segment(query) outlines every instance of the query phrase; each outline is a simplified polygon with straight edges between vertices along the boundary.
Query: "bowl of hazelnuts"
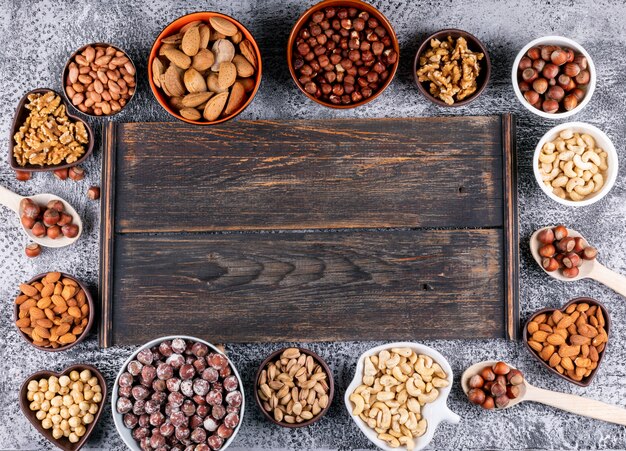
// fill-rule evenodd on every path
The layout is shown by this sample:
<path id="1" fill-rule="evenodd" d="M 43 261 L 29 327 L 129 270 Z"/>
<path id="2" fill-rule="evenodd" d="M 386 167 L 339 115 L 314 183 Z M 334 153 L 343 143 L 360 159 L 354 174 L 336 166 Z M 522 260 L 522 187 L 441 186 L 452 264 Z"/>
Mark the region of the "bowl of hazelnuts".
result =
<path id="1" fill-rule="evenodd" d="M 550 119 L 562 119 L 573 115 L 581 111 L 590 100 L 595 89 L 596 81 L 596 73 L 595 66 L 588 52 L 578 43 L 568 38 L 557 36 L 547 36 L 533 40 L 529 43 L 518 53 L 512 68 L 512 84 L 517 97 L 528 110 L 542 117 Z"/>
<path id="2" fill-rule="evenodd" d="M 292 78 L 300 90 L 312 100 L 322 105 L 333 108 L 354 108 L 368 103 L 382 93 L 391 82 L 397 70 L 400 50 L 397 37 L 390 23 L 382 13 L 372 6 L 362 0 L 325 0 L 310 8 L 298 19 L 291 32 L 287 49 L 287 61 Z"/>

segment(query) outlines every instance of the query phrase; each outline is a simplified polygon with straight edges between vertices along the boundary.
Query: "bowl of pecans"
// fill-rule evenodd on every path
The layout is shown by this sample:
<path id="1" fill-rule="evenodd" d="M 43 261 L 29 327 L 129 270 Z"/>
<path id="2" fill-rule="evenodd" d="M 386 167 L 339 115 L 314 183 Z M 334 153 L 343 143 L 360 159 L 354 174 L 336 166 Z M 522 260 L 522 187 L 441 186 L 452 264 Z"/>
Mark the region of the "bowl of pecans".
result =
<path id="1" fill-rule="evenodd" d="M 444 29 L 428 36 L 421 44 L 415 56 L 413 69 L 414 79 L 419 90 L 424 96 L 437 105 L 448 107 L 456 107 L 466 105 L 479 97 L 487 85 L 491 72 L 491 62 L 486 47 L 474 36 L 467 32 L 456 29 Z"/>

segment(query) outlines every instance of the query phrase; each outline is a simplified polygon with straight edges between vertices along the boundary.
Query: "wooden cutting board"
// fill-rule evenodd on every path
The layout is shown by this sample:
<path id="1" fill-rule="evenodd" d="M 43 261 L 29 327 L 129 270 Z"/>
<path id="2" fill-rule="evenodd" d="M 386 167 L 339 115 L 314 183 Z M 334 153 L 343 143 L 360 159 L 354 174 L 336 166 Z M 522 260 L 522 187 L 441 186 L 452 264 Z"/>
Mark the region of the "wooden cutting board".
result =
<path id="1" fill-rule="evenodd" d="M 117 344 L 139 344 L 162 335 L 189 334 L 215 342 L 378 340 L 516 337 L 518 324 L 518 229 L 514 117 L 507 115 L 482 117 L 264 121 L 232 121 L 223 126 L 199 127 L 178 123 L 104 123 L 104 149 L 100 281 L 101 313 L 100 344 L 105 347 Z"/>

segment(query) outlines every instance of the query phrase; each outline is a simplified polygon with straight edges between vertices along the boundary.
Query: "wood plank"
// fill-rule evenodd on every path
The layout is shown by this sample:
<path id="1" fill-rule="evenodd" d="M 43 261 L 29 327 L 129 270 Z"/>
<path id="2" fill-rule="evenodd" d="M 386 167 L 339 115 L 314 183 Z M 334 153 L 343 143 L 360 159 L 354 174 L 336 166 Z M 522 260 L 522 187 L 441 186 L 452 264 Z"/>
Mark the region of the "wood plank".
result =
<path id="1" fill-rule="evenodd" d="M 177 123 L 126 124 L 119 130 L 116 184 L 124 188 L 117 191 L 116 232 L 148 232 L 406 227 L 501 227 L 503 223 L 502 146 L 500 117 L 464 117 L 401 119 L 297 121 L 244 121 L 212 127 L 200 128 Z"/>
<path id="2" fill-rule="evenodd" d="M 113 307 L 113 343 L 118 344 L 137 344 L 161 335 L 185 333 L 220 342 L 375 340 L 455 338 L 492 338 L 505 336 L 505 312 L 502 262 L 503 242 L 502 229 L 484 230 L 422 230 L 357 232 L 196 234 L 118 235 L 115 242 L 117 268 Z"/>

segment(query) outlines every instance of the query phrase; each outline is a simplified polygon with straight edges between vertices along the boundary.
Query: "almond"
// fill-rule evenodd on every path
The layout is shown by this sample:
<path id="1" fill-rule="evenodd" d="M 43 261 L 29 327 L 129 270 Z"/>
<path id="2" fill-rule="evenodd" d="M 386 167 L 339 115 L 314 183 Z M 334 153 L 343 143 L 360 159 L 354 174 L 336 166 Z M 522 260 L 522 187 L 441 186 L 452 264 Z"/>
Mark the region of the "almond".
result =
<path id="1" fill-rule="evenodd" d="M 256 53 L 254 47 L 250 41 L 246 39 L 239 43 L 239 48 L 241 53 L 256 70 L 257 67 L 257 62 Z"/>
<path id="2" fill-rule="evenodd" d="M 35 333 L 40 337 L 44 339 L 49 339 L 50 337 L 50 333 L 49 329 L 39 326 L 35 326 L 33 333 Z"/>
<path id="3" fill-rule="evenodd" d="M 574 323 L 574 319 L 570 316 L 564 316 L 559 322 L 556 327 L 562 329 L 567 329 L 568 327 Z"/>
<path id="4" fill-rule="evenodd" d="M 219 93 L 227 91 L 227 89 L 223 89 L 218 86 L 218 75 L 215 73 L 210 73 L 207 77 L 207 86 L 208 90 L 215 93 Z"/>
<path id="5" fill-rule="evenodd" d="M 247 59 L 241 55 L 235 55 L 232 61 L 236 68 L 237 76 L 244 78 L 251 77 L 255 73 L 255 69 L 251 63 Z"/>
<path id="6" fill-rule="evenodd" d="M 203 72 L 209 69 L 214 63 L 215 59 L 213 53 L 209 50 L 203 47 L 192 59 L 192 67 L 199 72 Z"/>
<path id="7" fill-rule="evenodd" d="M 250 78 L 241 78 L 236 81 L 238 81 L 242 83 L 247 94 L 248 93 L 252 91 L 253 91 L 256 85 L 256 81 L 254 79 Z"/>
<path id="8" fill-rule="evenodd" d="M 580 335 L 576 334 L 578 335 L 571 335 L 570 338 L 570 343 L 573 345 L 577 345 L 590 344 L 591 342 L 591 338 Z"/>
<path id="9" fill-rule="evenodd" d="M 209 20 L 210 26 L 218 32 L 226 36 L 234 36 L 238 31 L 237 26 L 228 20 L 220 17 L 211 17 Z"/>
<path id="10" fill-rule="evenodd" d="M 547 332 L 539 330 L 532 335 L 532 339 L 535 341 L 540 342 L 542 343 L 546 341 L 548 334 Z"/>
<path id="11" fill-rule="evenodd" d="M 214 94 L 213 92 L 206 91 L 204 92 L 200 92 L 188 94 L 182 98 L 182 103 L 183 107 L 194 108 L 198 107 L 210 99 Z"/>
<path id="12" fill-rule="evenodd" d="M 246 97 L 245 90 L 242 83 L 238 82 L 235 82 L 232 87 L 226 108 L 225 107 L 224 114 L 227 116 L 231 115 L 245 103 Z"/>
<path id="13" fill-rule="evenodd" d="M 191 58 L 183 52 L 176 49 L 167 49 L 164 51 L 165 57 L 169 59 L 171 63 L 184 70 L 188 69 L 191 65 Z"/>
<path id="14" fill-rule="evenodd" d="M 546 341 L 551 344 L 555 346 L 559 346 L 565 343 L 565 338 L 558 334 L 552 334 L 547 337 Z"/>
<path id="15" fill-rule="evenodd" d="M 530 321 L 527 327 L 527 332 L 532 335 L 534 333 L 538 331 L 538 327 L 539 327 L 537 323 L 533 321 Z"/>
<path id="16" fill-rule="evenodd" d="M 74 342 L 75 340 L 76 342 L 76 336 L 70 333 L 63 334 L 65 335 L 60 336 L 58 342 L 62 344 L 69 344 Z"/>
<path id="17" fill-rule="evenodd" d="M 183 96 L 185 93 L 185 87 L 181 81 L 181 77 L 179 71 L 171 64 L 166 71 L 162 80 L 163 87 L 167 89 L 171 96 Z"/>
<path id="18" fill-rule="evenodd" d="M 210 99 L 207 103 L 205 108 L 203 112 L 203 117 L 208 121 L 214 121 L 218 119 L 223 110 L 227 100 L 228 96 L 228 92 L 223 92 L 216 95 Z"/>
<path id="19" fill-rule="evenodd" d="M 24 317 L 16 321 L 16 323 L 15 323 L 18 328 L 25 328 L 30 326 L 31 322 L 30 318 L 28 317 Z"/>
<path id="20" fill-rule="evenodd" d="M 197 54 L 200 48 L 200 32 L 198 26 L 193 26 L 186 31 L 183 36 L 181 43 L 181 48 L 184 53 L 188 56 L 193 56 Z"/>
<path id="21" fill-rule="evenodd" d="M 69 307 L 68 310 L 69 315 L 70 315 L 75 318 L 80 318 L 82 315 L 80 308 L 73 306 L 71 307 Z"/>
<path id="22" fill-rule="evenodd" d="M 163 64 L 159 58 L 155 57 L 152 63 L 153 81 L 156 86 L 160 88 L 161 88 L 161 77 L 164 73 L 165 72 L 165 68 Z"/>
<path id="23" fill-rule="evenodd" d="M 193 93 L 206 91 L 207 89 L 206 83 L 204 78 L 198 71 L 193 68 L 189 68 L 184 74 L 183 78 L 184 84 L 188 92 Z"/>
<path id="24" fill-rule="evenodd" d="M 546 344 L 540 353 L 540 357 L 545 361 L 548 361 L 551 357 L 555 351 L 555 349 L 553 345 L 548 344 L 547 346 Z M 563 349 L 563 347 L 560 348 Z M 563 357 L 563 355 L 560 356 Z"/>
<path id="25" fill-rule="evenodd" d="M 201 119 L 202 115 L 201 114 L 197 109 L 189 107 L 187 107 L 179 110 L 180 115 L 185 118 L 187 119 L 196 121 Z"/>
<path id="26" fill-rule="evenodd" d="M 227 61 L 220 63 L 219 67 L 218 76 L 218 80 L 217 84 L 220 89 L 227 89 L 235 83 L 237 76 L 237 71 L 235 65 L 231 62 Z"/>
<path id="27" fill-rule="evenodd" d="M 161 43 L 164 44 L 168 44 L 177 45 L 181 43 L 182 41 L 182 35 L 179 33 L 172 35 L 161 39 Z"/>
<path id="28" fill-rule="evenodd" d="M 537 352 L 541 352 L 543 348 L 543 346 L 542 344 L 538 342 L 533 340 L 529 340 L 528 343 L 528 344 L 531 348 Z"/>
<path id="29" fill-rule="evenodd" d="M 199 24 L 200 44 L 200 50 L 205 49 L 206 49 L 210 41 L 211 36 L 211 32 L 209 27 L 205 24 L 201 24 L 200 26 Z"/>
<path id="30" fill-rule="evenodd" d="M 35 296 L 40 293 L 39 292 L 36 288 L 30 285 L 26 284 L 22 283 L 24 284 L 20 284 L 20 290 L 25 294 L 31 297 Z"/>

